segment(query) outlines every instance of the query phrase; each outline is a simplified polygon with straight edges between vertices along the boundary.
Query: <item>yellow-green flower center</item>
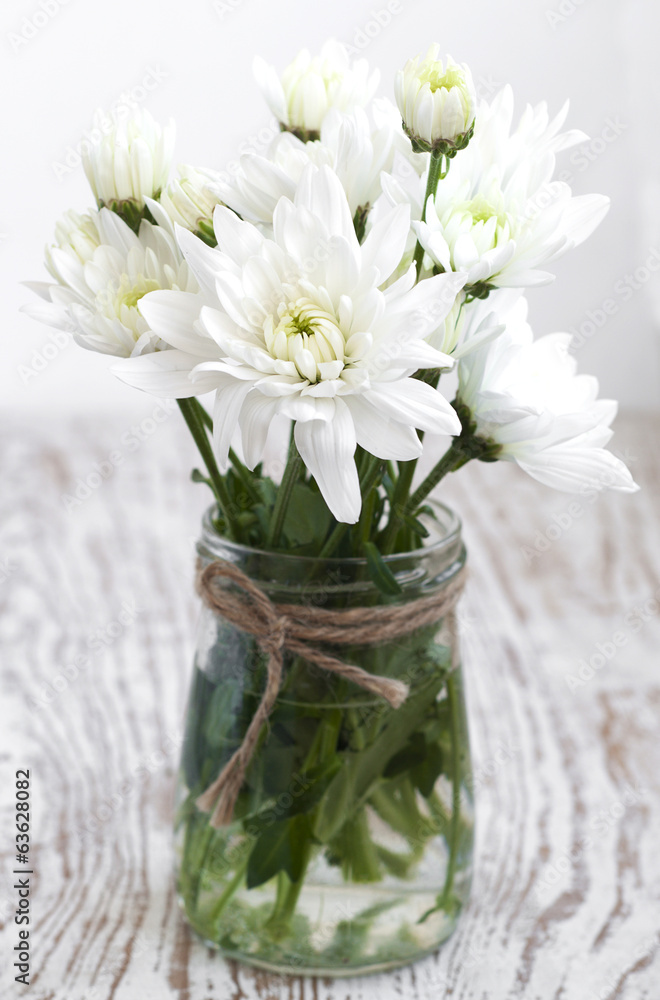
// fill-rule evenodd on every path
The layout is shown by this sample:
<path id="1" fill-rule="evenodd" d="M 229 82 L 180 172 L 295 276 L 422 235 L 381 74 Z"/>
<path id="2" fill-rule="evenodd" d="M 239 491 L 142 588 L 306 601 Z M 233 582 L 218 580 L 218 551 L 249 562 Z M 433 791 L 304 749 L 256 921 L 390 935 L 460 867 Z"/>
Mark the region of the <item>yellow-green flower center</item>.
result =
<path id="1" fill-rule="evenodd" d="M 486 223 L 492 218 L 496 218 L 498 227 L 503 227 L 510 221 L 503 205 L 496 205 L 491 202 L 482 195 L 479 195 L 466 204 L 466 210 L 470 213 L 474 224 L 481 223 Z"/>
<path id="2" fill-rule="evenodd" d="M 443 88 L 449 90 L 455 87 L 464 88 L 464 78 L 462 72 L 457 68 L 449 68 L 444 72 L 441 63 L 435 62 L 426 62 L 420 67 L 419 74 L 419 78 L 422 83 L 428 83 L 432 93 Z"/>
<path id="3" fill-rule="evenodd" d="M 264 336 L 265 344 L 271 356 L 279 360 L 294 362 L 301 376 L 314 383 L 324 376 L 317 366 L 329 362 L 344 362 L 345 338 L 334 315 L 305 298 L 279 304 L 276 316 L 270 316 L 264 323 Z"/>
<path id="4" fill-rule="evenodd" d="M 161 286 L 157 280 L 145 277 L 140 275 L 135 283 L 126 274 L 123 274 L 115 298 L 115 310 L 119 316 L 123 307 L 130 309 L 135 308 L 140 299 L 146 294 L 151 291 L 158 290 Z"/>

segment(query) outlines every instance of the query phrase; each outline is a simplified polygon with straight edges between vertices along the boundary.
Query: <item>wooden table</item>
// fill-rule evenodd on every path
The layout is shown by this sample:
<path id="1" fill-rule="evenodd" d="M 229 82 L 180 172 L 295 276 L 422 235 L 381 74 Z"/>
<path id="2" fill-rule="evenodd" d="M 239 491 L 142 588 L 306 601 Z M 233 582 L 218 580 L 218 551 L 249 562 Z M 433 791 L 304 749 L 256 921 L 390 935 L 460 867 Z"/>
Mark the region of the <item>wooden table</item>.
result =
<path id="1" fill-rule="evenodd" d="M 437 955 L 395 973 L 347 980 L 282 979 L 224 961 L 193 938 L 179 916 L 172 883 L 171 801 L 194 638 L 193 547 L 206 490 L 186 479 L 195 457 L 176 416 L 147 404 L 141 419 L 5 422 L 1 448 L 0 629 L 3 650 L 2 803 L 2 997 L 38 1000 L 382 1000 L 514 1000 L 657 1000 L 660 996 L 660 519 L 660 420 L 647 417 L 620 420 L 614 446 L 625 455 L 643 489 L 639 494 L 573 498 L 547 490 L 508 464 L 470 466 L 450 482 L 443 495 L 463 514 L 472 574 L 461 612 L 476 779 L 478 849 L 472 901 L 456 934 Z M 14 985 L 8 957 L 16 941 L 12 793 L 17 768 L 31 770 L 33 811 L 32 986 Z M 89 479 L 87 498 L 72 504 L 77 478 Z"/>

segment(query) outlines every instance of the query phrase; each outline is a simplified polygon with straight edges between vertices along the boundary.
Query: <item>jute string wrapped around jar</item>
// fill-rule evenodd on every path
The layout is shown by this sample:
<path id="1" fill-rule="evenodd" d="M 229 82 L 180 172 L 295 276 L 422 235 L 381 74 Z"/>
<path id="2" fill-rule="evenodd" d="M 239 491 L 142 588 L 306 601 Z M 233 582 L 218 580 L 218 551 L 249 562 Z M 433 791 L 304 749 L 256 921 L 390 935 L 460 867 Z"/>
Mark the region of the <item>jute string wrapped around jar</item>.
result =
<path id="1" fill-rule="evenodd" d="M 280 688 L 285 650 L 299 656 L 323 669 L 334 673 L 385 699 L 395 709 L 401 706 L 410 692 L 404 681 L 373 674 L 330 655 L 313 644 L 348 645 L 380 645 L 409 634 L 443 618 L 448 618 L 450 630 L 455 631 L 455 608 L 465 583 L 466 570 L 462 569 L 439 593 L 402 605 L 385 605 L 332 610 L 305 605 L 274 604 L 260 588 L 238 567 L 224 560 L 217 560 L 204 567 L 198 565 L 197 590 L 206 605 L 240 630 L 255 637 L 259 645 L 268 656 L 266 685 L 261 701 L 250 722 L 242 743 L 212 783 L 196 801 L 201 811 L 212 811 L 210 823 L 215 829 L 227 825 L 232 821 L 235 804 L 262 727 L 269 716 Z M 452 649 L 451 669 L 458 667 L 456 643 Z M 217 586 L 220 579 L 235 587 Z"/>

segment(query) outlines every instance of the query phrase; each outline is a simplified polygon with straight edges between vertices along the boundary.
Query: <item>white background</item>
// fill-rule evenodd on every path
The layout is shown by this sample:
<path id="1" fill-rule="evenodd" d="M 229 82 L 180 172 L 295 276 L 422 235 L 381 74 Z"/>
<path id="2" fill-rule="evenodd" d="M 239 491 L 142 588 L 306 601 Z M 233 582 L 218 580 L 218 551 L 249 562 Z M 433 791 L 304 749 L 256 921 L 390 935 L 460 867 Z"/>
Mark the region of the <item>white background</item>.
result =
<path id="1" fill-rule="evenodd" d="M 3 325 L 2 404 L 15 411 L 127 410 L 147 403 L 107 372 L 108 360 L 70 345 L 44 365 L 42 351 L 50 342 L 48 329 L 18 312 L 31 295 L 18 282 L 46 277 L 41 254 L 59 215 L 68 208 L 86 209 L 92 202 L 74 150 L 98 106 L 108 110 L 127 91 L 161 121 L 173 116 L 177 123 L 177 160 L 226 169 L 241 145 L 262 150 L 271 118 L 251 77 L 252 55 L 260 52 L 281 70 L 304 44 L 316 51 L 328 36 L 356 46 L 381 70 L 381 93 L 390 95 L 395 70 L 434 39 L 456 59 L 470 63 L 480 94 L 487 97 L 508 81 L 513 85 L 518 109 L 547 98 L 552 113 L 571 97 L 568 125 L 588 132 L 592 143 L 562 155 L 561 168 L 571 173 L 576 193 L 603 192 L 613 199 L 610 214 L 592 239 L 555 265 L 556 282 L 531 294 L 531 318 L 538 335 L 558 330 L 582 331 L 582 345 L 576 351 L 581 370 L 598 375 L 604 396 L 619 398 L 627 408 L 657 409 L 660 396 L 658 329 L 660 318 L 660 275 L 643 269 L 648 257 L 660 268 L 660 104 L 657 53 L 660 18 L 650 0 L 466 0 L 452 4 L 438 0 L 390 0 L 391 23 L 380 28 L 372 16 L 387 3 L 341 0 L 320 6 L 288 0 L 113 0 L 3 0 L 0 32 L 3 153 L 0 217 Z M 602 310 L 608 299 L 612 316 Z"/>

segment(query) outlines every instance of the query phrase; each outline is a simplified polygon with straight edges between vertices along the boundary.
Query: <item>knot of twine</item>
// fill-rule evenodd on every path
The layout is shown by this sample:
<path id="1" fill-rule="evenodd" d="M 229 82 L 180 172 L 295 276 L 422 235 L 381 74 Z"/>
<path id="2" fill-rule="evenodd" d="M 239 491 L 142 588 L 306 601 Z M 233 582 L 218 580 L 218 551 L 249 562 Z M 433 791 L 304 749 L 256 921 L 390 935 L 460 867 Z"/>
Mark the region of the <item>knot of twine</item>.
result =
<path id="1" fill-rule="evenodd" d="M 403 681 L 373 674 L 330 655 L 310 643 L 379 645 L 411 633 L 444 617 L 450 617 L 450 630 L 455 634 L 455 607 L 465 582 L 465 569 L 461 570 L 439 593 L 401 605 L 387 605 L 334 610 L 307 605 L 274 604 L 260 588 L 238 567 L 224 560 L 217 560 L 204 567 L 198 564 L 197 591 L 207 606 L 242 631 L 253 635 L 268 657 L 266 686 L 261 701 L 250 722 L 241 745 L 222 769 L 218 776 L 197 799 L 198 809 L 207 812 L 212 811 L 211 826 L 219 828 L 231 822 L 235 804 L 262 727 L 267 720 L 279 692 L 285 650 L 302 657 L 309 662 L 345 678 L 383 698 L 394 708 L 400 707 L 408 696 L 409 688 Z M 242 593 L 215 584 L 221 579 L 235 585 Z M 458 665 L 455 642 L 452 649 L 451 670 Z"/>

